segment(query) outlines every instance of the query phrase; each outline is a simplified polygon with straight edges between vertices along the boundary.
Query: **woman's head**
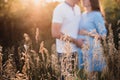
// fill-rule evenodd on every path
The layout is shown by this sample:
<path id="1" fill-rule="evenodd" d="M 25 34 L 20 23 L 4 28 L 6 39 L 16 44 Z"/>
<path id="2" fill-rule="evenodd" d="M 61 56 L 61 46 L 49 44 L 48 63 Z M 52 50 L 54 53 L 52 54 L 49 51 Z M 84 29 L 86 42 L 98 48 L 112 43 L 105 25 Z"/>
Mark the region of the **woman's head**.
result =
<path id="1" fill-rule="evenodd" d="M 94 11 L 100 11 L 100 9 L 99 0 L 82 0 L 82 3 L 83 7 L 92 7 L 90 8 Z"/>
<path id="2" fill-rule="evenodd" d="M 91 5 L 92 9 L 92 10 L 99 11 L 100 11 L 100 9 L 99 0 L 90 0 Z"/>

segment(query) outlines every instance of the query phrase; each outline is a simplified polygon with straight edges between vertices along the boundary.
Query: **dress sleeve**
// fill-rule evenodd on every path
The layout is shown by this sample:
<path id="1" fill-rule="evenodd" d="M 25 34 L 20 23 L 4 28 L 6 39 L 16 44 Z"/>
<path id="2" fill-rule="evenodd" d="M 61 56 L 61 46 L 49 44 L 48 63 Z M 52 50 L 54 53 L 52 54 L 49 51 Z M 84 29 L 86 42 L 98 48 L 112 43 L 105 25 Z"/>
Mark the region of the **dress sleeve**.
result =
<path id="1" fill-rule="evenodd" d="M 96 12 L 95 18 L 94 23 L 95 21 L 95 26 L 98 33 L 102 36 L 106 36 L 107 32 L 105 25 L 105 23 L 103 18 L 100 12 Z"/>

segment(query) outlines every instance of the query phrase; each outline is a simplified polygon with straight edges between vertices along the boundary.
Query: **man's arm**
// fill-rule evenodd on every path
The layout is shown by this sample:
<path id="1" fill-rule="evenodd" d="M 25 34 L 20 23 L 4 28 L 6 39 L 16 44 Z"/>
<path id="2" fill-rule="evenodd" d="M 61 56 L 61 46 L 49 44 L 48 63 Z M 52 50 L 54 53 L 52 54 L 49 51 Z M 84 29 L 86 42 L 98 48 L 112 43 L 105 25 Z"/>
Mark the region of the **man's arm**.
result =
<path id="1" fill-rule="evenodd" d="M 83 43 L 83 40 L 79 39 L 78 40 L 71 37 L 72 36 L 65 35 L 65 34 L 61 32 L 61 28 L 62 24 L 60 23 L 52 23 L 52 37 L 55 38 L 60 39 L 64 41 L 69 41 L 75 44 L 79 47 L 81 47 Z"/>
<path id="2" fill-rule="evenodd" d="M 52 37 L 55 38 L 60 39 L 61 38 L 63 34 L 61 32 L 61 25 L 63 24 L 59 23 L 52 23 L 52 31 L 51 29 L 52 33 Z"/>
<path id="3" fill-rule="evenodd" d="M 53 23 L 52 26 L 52 37 L 55 38 L 60 39 L 65 41 L 69 41 L 75 43 L 76 41 L 77 40 L 69 36 L 64 34 L 64 33 L 61 32 L 61 25 L 63 24 L 57 23 Z"/>

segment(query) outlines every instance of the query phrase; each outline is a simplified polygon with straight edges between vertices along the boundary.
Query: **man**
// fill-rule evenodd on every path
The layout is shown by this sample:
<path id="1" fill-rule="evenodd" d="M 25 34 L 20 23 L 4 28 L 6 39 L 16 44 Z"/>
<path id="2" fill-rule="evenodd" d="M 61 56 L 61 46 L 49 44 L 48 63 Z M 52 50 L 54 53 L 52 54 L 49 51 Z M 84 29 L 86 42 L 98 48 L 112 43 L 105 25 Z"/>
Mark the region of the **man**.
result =
<path id="1" fill-rule="evenodd" d="M 76 57 L 77 47 L 77 46 L 80 47 L 82 46 L 82 42 L 83 42 L 80 38 L 79 40 L 77 39 L 79 27 L 79 25 L 80 13 L 81 15 L 79 6 L 75 5 L 81 0 L 64 0 L 66 1 L 58 5 L 55 9 L 53 14 L 52 27 L 52 35 L 55 39 L 56 37 L 56 47 L 58 55 L 58 59 L 60 59 L 62 57 L 63 53 L 65 53 L 63 49 L 61 48 L 64 48 L 66 41 L 70 41 L 70 45 L 72 50 L 71 49 L 71 54 L 73 54 L 72 57 L 74 54 L 74 58 Z M 74 64 L 75 63 L 71 64 L 74 65 Z M 62 80 L 64 80 L 63 78 Z"/>

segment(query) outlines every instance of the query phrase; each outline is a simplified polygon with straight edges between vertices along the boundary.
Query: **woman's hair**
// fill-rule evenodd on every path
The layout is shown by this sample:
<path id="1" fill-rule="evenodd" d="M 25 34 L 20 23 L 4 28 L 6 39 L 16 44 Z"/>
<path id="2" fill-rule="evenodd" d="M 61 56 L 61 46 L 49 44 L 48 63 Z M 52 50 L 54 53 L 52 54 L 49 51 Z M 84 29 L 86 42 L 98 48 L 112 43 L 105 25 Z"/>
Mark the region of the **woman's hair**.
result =
<path id="1" fill-rule="evenodd" d="M 93 11 L 100 11 L 103 17 L 105 16 L 105 14 L 103 10 L 100 6 L 99 0 L 90 0 L 91 7 Z"/>
<path id="2" fill-rule="evenodd" d="M 100 7 L 99 0 L 90 0 L 91 6 L 93 11 L 100 11 Z"/>

